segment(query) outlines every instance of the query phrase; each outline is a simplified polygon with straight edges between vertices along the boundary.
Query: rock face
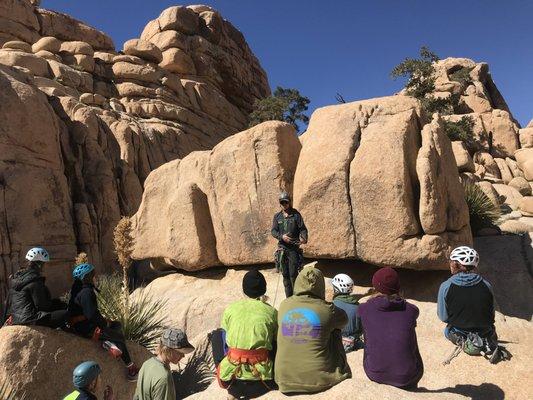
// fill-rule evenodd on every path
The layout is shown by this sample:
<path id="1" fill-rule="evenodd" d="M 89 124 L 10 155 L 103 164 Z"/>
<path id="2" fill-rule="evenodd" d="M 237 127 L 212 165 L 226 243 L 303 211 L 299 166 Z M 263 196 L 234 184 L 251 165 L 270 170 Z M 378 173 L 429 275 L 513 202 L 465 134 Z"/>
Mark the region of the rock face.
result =
<path id="1" fill-rule="evenodd" d="M 316 111 L 311 118 L 308 131 L 303 135 L 303 146 L 295 177 L 294 191 L 295 205 L 304 215 L 310 234 L 309 245 L 304 248 L 307 256 L 323 258 L 337 258 L 356 257 L 365 261 L 381 265 L 388 264 L 412 268 L 439 268 L 444 266 L 444 250 L 458 243 L 467 243 L 471 241 L 466 208 L 449 140 L 444 137 L 437 120 L 422 133 L 419 128 L 425 124 L 417 101 L 402 95 L 323 108 Z M 448 177 L 432 178 L 442 169 L 452 174 Z M 324 212 L 324 208 L 331 208 L 334 212 Z"/>
<path id="2" fill-rule="evenodd" d="M 304 249 L 306 256 L 322 258 L 358 258 L 371 263 L 422 269 L 437 269 L 446 267 L 445 254 L 451 247 L 471 242 L 468 214 L 450 142 L 445 136 L 438 118 L 420 130 L 425 121 L 415 100 L 402 95 L 318 109 L 313 115 L 308 130 L 302 137 L 302 151 L 293 130 L 284 123 L 264 123 L 223 141 L 210 152 L 195 152 L 181 160 L 164 165 L 149 175 L 140 209 L 134 218 L 135 245 L 134 258 L 153 260 L 190 270 L 219 265 L 257 264 L 271 262 L 275 243 L 269 234 L 272 215 L 277 211 L 277 196 L 281 188 L 294 193 L 295 206 L 302 212 L 310 233 L 310 242 Z M 324 212 L 324 207 L 333 207 L 334 213 Z"/>
<path id="3" fill-rule="evenodd" d="M 301 146 L 291 125 L 273 121 L 264 123 L 226 139 L 211 151 L 194 152 L 182 159 L 167 163 L 150 174 L 145 184 L 145 190 L 140 208 L 133 220 L 135 247 L 133 258 L 158 260 L 189 271 L 222 264 L 231 265 L 267 263 L 272 260 L 272 242 L 269 238 L 272 217 L 278 206 L 277 197 L 281 189 L 291 191 L 293 178 Z"/>
<path id="4" fill-rule="evenodd" d="M 113 359 L 98 345 L 92 341 L 70 334 L 42 327 L 33 327 L 13 326 L 1 328 L 0 333 L 0 378 L 3 382 L 7 382 L 20 393 L 25 393 L 25 398 L 37 400 L 60 399 L 71 393 L 74 389 L 72 385 L 72 371 L 80 363 L 89 360 L 97 361 L 103 370 L 101 377 L 101 392 L 97 395 L 101 397 L 107 384 L 113 387 L 115 398 L 132 399 L 135 389 L 135 383 L 127 382 L 124 364 L 119 360 Z M 128 348 L 134 361 L 139 365 L 151 356 L 147 349 L 129 342 Z"/>
<path id="5" fill-rule="evenodd" d="M 29 246 L 41 245 L 50 250 L 53 259 L 62 268 L 49 268 L 49 274 L 65 277 L 77 251 L 87 251 L 90 260 L 100 268 L 112 268 L 115 258 L 112 247 L 112 232 L 121 215 L 133 215 L 140 205 L 145 180 L 151 171 L 167 162 L 184 157 L 194 150 L 208 150 L 225 138 L 244 129 L 248 123 L 248 114 L 254 101 L 270 94 L 267 77 L 239 31 L 209 7 L 173 8 L 163 12 L 165 24 L 156 30 L 161 38 L 169 34 L 178 36 L 180 45 L 172 40 L 160 49 L 156 40 L 146 34 L 125 43 L 124 54 L 117 54 L 109 36 L 67 15 L 37 8 L 27 0 L 0 1 L 0 48 L 0 114 L 3 120 L 0 135 L 0 187 L 2 191 L 0 213 L 0 296 L 4 295 L 6 276 L 17 270 Z M 190 73 L 162 68 L 163 52 L 179 48 L 192 65 Z M 69 278 L 49 281 L 57 292 L 64 291 L 69 284 Z"/>

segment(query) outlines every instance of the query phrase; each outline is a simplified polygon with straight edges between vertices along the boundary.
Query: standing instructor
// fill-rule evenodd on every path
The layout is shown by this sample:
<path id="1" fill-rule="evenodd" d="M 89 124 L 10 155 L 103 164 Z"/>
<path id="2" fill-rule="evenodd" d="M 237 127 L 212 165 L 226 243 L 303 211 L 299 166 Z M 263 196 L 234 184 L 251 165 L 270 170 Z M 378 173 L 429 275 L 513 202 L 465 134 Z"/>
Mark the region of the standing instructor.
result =
<path id="1" fill-rule="evenodd" d="M 271 233 L 274 238 L 278 239 L 278 249 L 276 252 L 276 266 L 282 273 L 286 297 L 293 296 L 294 284 L 297 276 L 302 265 L 302 253 L 299 245 L 307 243 L 308 237 L 308 232 L 301 215 L 297 210 L 292 207 L 290 195 L 286 192 L 282 192 L 279 197 L 279 202 L 282 210 L 274 215 Z"/>

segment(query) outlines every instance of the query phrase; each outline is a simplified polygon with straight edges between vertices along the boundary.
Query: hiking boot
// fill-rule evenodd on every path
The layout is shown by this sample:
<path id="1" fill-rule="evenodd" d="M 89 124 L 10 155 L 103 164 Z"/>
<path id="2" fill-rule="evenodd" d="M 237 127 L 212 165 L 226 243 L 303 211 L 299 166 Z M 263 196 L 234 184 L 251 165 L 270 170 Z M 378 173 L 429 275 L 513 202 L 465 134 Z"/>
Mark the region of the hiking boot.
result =
<path id="1" fill-rule="evenodd" d="M 117 358 L 121 357 L 122 353 L 122 352 L 115 344 L 110 341 L 103 341 L 102 346 L 113 358 Z"/>
<path id="2" fill-rule="evenodd" d="M 137 379 L 139 371 L 139 369 L 133 362 L 126 366 L 127 370 L 127 380 L 131 382 L 135 382 Z"/>

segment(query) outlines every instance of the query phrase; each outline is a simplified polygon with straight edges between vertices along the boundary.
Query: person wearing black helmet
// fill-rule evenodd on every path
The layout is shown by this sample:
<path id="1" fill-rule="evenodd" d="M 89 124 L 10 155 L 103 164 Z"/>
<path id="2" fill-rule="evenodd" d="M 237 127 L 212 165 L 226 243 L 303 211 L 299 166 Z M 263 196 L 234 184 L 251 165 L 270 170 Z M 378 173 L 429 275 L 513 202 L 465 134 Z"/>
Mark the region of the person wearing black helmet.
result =
<path id="1" fill-rule="evenodd" d="M 292 296 L 296 278 L 302 265 L 302 254 L 300 248 L 300 244 L 306 244 L 308 239 L 308 232 L 301 214 L 297 210 L 292 207 L 290 195 L 284 191 L 279 195 L 279 202 L 282 210 L 274 215 L 271 233 L 274 238 L 278 239 L 278 249 L 276 252 L 276 262 L 278 270 L 282 272 L 286 297 Z"/>
<path id="2" fill-rule="evenodd" d="M 99 398 L 95 395 L 99 389 L 100 385 L 99 377 L 102 371 L 99 365 L 93 361 L 85 361 L 76 367 L 73 372 L 73 384 L 76 389 L 62 400 L 96 400 Z M 111 387 L 107 386 L 104 391 L 103 400 L 114 400 L 115 398 Z"/>
<path id="3" fill-rule="evenodd" d="M 42 271 L 44 264 L 49 262 L 50 258 L 48 253 L 44 248 L 36 247 L 29 250 L 26 255 L 27 264 L 17 271 L 11 278 L 11 284 L 7 299 L 6 314 L 3 319 L 7 325 L 37 325 L 46 326 L 52 328 L 59 328 L 64 326 L 66 315 L 66 305 L 57 299 L 52 299 L 50 292 L 45 283 L 45 279 L 42 275 Z"/>

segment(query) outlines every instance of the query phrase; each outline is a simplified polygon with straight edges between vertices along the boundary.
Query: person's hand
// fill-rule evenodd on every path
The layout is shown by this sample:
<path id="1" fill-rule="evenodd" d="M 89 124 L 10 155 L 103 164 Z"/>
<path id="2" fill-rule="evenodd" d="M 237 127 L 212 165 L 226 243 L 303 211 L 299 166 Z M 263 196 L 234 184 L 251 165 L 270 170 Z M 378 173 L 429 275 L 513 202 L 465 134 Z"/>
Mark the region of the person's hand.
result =
<path id="1" fill-rule="evenodd" d="M 291 237 L 286 234 L 285 233 L 282 237 L 282 240 L 287 243 L 291 244 L 293 241 Z"/>
<path id="2" fill-rule="evenodd" d="M 104 400 L 114 400 L 114 396 L 112 388 L 108 384 L 105 389 L 104 392 Z"/>
<path id="3" fill-rule="evenodd" d="M 307 244 L 307 240 L 303 238 L 300 238 L 300 244 Z"/>

